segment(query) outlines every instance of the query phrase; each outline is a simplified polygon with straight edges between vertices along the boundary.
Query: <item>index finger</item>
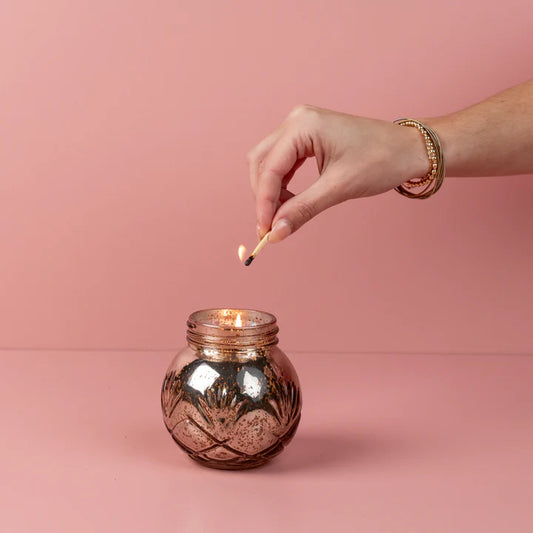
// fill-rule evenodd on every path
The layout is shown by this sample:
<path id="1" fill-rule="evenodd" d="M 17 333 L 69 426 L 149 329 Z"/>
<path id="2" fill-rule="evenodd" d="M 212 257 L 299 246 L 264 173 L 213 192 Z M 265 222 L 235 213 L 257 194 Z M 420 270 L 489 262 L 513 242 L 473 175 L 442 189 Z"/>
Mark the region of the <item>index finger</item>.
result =
<path id="1" fill-rule="evenodd" d="M 274 216 L 277 209 L 281 190 L 284 179 L 291 171 L 300 158 L 299 157 L 297 148 L 290 138 L 282 137 L 272 148 L 263 161 L 258 173 L 256 185 L 256 214 L 260 235 L 264 235 L 270 228 Z"/>
<path id="2" fill-rule="evenodd" d="M 249 169 L 250 182 L 253 193 L 256 194 L 256 187 L 260 165 L 275 143 L 279 135 L 279 131 L 275 130 L 261 141 L 252 149 L 248 152 L 247 157 Z"/>

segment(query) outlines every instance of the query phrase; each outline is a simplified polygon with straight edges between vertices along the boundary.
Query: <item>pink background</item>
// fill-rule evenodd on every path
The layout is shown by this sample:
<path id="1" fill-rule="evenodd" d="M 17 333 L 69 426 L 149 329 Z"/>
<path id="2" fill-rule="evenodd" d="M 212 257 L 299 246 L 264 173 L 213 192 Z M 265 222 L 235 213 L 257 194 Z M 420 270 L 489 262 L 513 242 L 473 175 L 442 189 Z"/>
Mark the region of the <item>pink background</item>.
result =
<path id="1" fill-rule="evenodd" d="M 251 248 L 256 238 L 253 207 L 244 154 L 300 102 L 391 120 L 401 116 L 429 116 L 450 112 L 532 77 L 532 0 L 413 1 L 142 1 L 1 0 L 0 17 L 0 529 L 11 532 L 50 531 L 177 531 L 188 533 L 237 530 L 335 532 L 525 532 L 531 524 L 533 366 L 531 326 L 533 314 L 533 177 L 449 179 L 434 199 L 414 203 L 394 193 L 343 205 L 320 216 L 283 244 L 268 247 L 248 270 L 238 263 L 235 250 L 242 241 Z M 282 344 L 298 370 L 304 395 L 302 426 L 283 455 L 262 469 L 248 472 L 214 472 L 191 463 L 169 438 L 160 419 L 159 390 L 166 366 L 184 339 L 185 319 L 192 310 L 217 306 L 249 306 L 274 312 L 280 320 Z M 317 175 L 312 161 L 301 170 L 301 187 Z"/>
<path id="2" fill-rule="evenodd" d="M 92 2 L 36 1 L 3 1 L 0 7 L 0 234 L 1 250 L 0 346 L 4 348 L 172 349 L 183 344 L 184 321 L 191 310 L 217 306 L 246 306 L 273 311 L 279 318 L 283 345 L 293 351 L 532 352 L 533 188 L 532 178 L 449 179 L 437 197 L 427 202 L 411 202 L 392 192 L 379 198 L 348 203 L 325 213 L 284 244 L 269 247 L 249 270 L 236 261 L 237 245 L 253 246 L 255 222 L 244 154 L 282 120 L 295 103 L 308 103 L 386 119 L 444 114 L 531 77 L 533 3 L 529 0 L 448 2 L 293 1 L 244 2 L 228 1 Z M 317 174 L 312 163 L 302 170 L 301 186 Z"/>

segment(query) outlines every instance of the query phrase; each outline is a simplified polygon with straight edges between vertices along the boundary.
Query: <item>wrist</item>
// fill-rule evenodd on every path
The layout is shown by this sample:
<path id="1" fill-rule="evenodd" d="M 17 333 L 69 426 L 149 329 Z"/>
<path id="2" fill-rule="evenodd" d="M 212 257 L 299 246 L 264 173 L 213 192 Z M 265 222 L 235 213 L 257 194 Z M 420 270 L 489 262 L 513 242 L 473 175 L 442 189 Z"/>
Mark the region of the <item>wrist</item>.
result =
<path id="1" fill-rule="evenodd" d="M 438 117 L 425 119 L 424 118 L 420 121 L 428 126 L 436 132 L 440 139 L 443 153 L 446 159 L 446 172 L 447 176 L 457 176 L 456 170 L 459 152 L 457 149 L 457 144 L 450 141 L 455 137 L 451 133 L 454 126 L 449 117 L 444 116 L 442 117 Z"/>
<path id="2" fill-rule="evenodd" d="M 416 128 L 408 128 L 400 126 L 406 138 L 406 149 L 405 153 L 407 156 L 405 163 L 406 167 L 403 174 L 403 181 L 419 178 L 427 174 L 430 166 L 424 138 Z"/>
<path id="3" fill-rule="evenodd" d="M 428 169 L 426 173 L 422 175 L 418 174 L 416 178 L 411 178 L 394 188 L 401 194 L 409 198 L 420 199 L 424 199 L 428 198 L 437 192 L 442 185 L 445 174 L 445 163 L 439 136 L 428 125 L 423 123 L 418 120 L 410 118 L 402 118 L 394 121 L 395 124 L 406 127 L 415 129 L 420 133 L 420 137 L 423 141 L 427 155 Z M 413 143 L 412 146 L 412 162 L 410 166 L 411 174 L 415 169 L 419 169 L 418 162 L 421 166 L 421 158 L 419 150 L 415 153 Z"/>

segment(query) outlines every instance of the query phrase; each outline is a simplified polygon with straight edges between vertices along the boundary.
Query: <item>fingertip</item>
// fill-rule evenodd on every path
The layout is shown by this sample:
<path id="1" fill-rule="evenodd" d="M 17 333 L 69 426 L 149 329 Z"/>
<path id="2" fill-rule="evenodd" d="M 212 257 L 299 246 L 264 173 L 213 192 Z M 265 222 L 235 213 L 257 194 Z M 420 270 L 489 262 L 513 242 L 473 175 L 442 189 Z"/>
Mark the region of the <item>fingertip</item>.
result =
<path id="1" fill-rule="evenodd" d="M 269 238 L 269 242 L 274 243 L 280 242 L 290 235 L 292 232 L 292 226 L 289 220 L 285 219 L 279 219 L 274 225 L 270 234 Z"/>
<path id="2" fill-rule="evenodd" d="M 273 218 L 277 209 L 276 205 L 272 201 L 264 200 L 258 202 L 256 220 L 256 230 L 259 238 L 261 238 L 271 229 L 272 223 Z"/>

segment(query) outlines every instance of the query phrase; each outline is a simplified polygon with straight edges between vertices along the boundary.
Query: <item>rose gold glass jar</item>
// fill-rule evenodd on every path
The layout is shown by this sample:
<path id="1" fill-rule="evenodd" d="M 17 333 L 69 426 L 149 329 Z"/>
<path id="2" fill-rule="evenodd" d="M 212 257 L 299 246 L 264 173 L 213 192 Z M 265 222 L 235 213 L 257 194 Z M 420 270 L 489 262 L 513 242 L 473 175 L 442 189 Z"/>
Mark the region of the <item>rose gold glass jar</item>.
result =
<path id="1" fill-rule="evenodd" d="M 294 368 L 285 354 L 277 346 L 278 327 L 274 316 L 265 312 L 241 309 L 213 309 L 195 312 L 188 318 L 187 345 L 173 360 L 168 369 L 162 386 L 161 399 L 164 422 L 174 441 L 193 459 L 206 466 L 224 469 L 244 469 L 262 465 L 280 453 L 293 437 L 300 421 L 301 395 L 298 378 Z"/>

